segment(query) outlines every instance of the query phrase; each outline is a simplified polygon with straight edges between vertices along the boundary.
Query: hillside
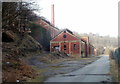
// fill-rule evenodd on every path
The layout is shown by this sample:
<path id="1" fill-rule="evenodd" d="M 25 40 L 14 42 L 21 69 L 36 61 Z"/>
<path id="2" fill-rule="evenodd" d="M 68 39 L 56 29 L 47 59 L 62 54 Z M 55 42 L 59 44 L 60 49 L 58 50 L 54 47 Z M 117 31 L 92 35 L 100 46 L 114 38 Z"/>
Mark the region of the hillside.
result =
<path id="1" fill-rule="evenodd" d="M 26 63 L 23 59 L 28 56 L 32 56 L 34 53 L 34 55 L 39 54 L 42 50 L 42 46 L 35 40 L 29 35 L 27 34 L 21 34 L 15 33 L 11 31 L 7 31 L 2 33 L 3 37 L 2 35 L 2 60 L 3 66 L 2 64 L 3 68 L 2 66 L 3 74 L 2 73 L 3 78 L 3 82 L 16 82 L 17 80 L 24 81 L 28 78 L 34 78 L 36 74 L 34 70 L 33 71 L 32 67 L 27 64 Z"/>
<path id="2" fill-rule="evenodd" d="M 45 51 L 44 50 L 40 43 L 39 43 L 32 37 L 29 34 L 25 33 L 14 33 L 13 31 L 9 30 L 10 31 L 6 31 L 2 32 L 2 67 L 2 78 L 3 82 L 25 82 L 29 80 L 36 80 L 36 77 L 41 76 L 41 75 L 39 71 L 42 68 L 38 69 L 37 69 L 38 71 L 36 71 L 36 69 L 35 67 L 39 66 L 40 67 L 45 66 L 47 64 L 57 63 L 64 60 L 69 58 L 69 56 L 65 53 L 63 52 L 49 53 Z M 32 59 L 30 61 L 34 61 L 34 58 L 35 58 L 38 57 L 38 61 L 35 61 L 35 65 L 31 65 L 32 62 L 29 65 L 28 60 L 28 59 Z M 38 63 L 36 62 L 42 63 L 44 63 L 44 65 L 38 65 Z"/>

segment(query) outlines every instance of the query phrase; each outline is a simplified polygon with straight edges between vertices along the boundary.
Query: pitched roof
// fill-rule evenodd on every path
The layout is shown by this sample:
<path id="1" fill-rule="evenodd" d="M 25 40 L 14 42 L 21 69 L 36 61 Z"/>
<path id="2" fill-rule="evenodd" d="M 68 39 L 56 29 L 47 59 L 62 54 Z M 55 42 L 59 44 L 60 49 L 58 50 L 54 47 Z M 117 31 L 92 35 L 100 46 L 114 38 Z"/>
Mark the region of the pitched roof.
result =
<path id="1" fill-rule="evenodd" d="M 67 31 L 67 32 L 73 36 L 78 39 L 80 39 L 80 38 L 73 34 L 73 32 L 66 28 L 67 29 L 63 29 L 59 34 L 54 37 L 51 41 L 53 40 L 63 32 Z"/>

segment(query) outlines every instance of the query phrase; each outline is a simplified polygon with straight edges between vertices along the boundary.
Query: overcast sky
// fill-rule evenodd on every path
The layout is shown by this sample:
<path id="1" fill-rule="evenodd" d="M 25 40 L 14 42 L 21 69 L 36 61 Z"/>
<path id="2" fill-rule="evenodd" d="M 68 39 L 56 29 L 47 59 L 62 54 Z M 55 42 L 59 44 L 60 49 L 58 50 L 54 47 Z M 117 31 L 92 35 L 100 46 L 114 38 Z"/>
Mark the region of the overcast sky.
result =
<path id="1" fill-rule="evenodd" d="M 71 29 L 69 30 L 75 31 L 79 33 L 87 33 L 91 32 L 95 34 L 97 33 L 98 34 L 102 36 L 107 35 L 114 37 L 112 36 L 117 37 L 118 33 L 118 1 L 120 0 L 36 0 L 37 3 L 42 10 L 40 11 L 40 15 L 46 17 L 50 22 L 51 20 L 51 5 L 54 4 L 55 8 L 55 26 L 61 29 L 66 28 Z"/>

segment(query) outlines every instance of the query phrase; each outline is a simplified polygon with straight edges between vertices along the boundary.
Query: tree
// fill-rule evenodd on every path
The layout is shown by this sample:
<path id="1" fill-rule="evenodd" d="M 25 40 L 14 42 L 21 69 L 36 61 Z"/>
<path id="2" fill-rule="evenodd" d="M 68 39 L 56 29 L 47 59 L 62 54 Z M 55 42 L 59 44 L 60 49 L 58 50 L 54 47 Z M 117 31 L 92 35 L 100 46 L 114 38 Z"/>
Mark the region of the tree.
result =
<path id="1" fill-rule="evenodd" d="M 2 7 L 2 29 L 5 30 L 11 30 L 16 32 L 17 31 L 25 31 L 29 29 L 28 26 L 29 28 L 29 23 L 34 20 L 36 19 L 34 18 L 38 18 L 36 14 L 32 11 L 36 10 L 32 8 L 29 6 L 33 4 L 32 3 L 24 2 L 3 2 Z"/>

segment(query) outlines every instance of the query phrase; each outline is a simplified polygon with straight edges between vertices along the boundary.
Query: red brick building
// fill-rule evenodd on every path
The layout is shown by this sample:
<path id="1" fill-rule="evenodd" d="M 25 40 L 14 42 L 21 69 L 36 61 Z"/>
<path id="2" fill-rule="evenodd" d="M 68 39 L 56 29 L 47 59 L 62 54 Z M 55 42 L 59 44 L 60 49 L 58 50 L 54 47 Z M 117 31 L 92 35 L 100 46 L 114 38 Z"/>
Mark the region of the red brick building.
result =
<path id="1" fill-rule="evenodd" d="M 87 42 L 83 39 L 81 37 L 81 57 L 87 57 Z"/>
<path id="2" fill-rule="evenodd" d="M 94 56 L 95 55 L 94 52 L 95 49 L 93 45 L 89 44 L 89 56 Z"/>
<path id="3" fill-rule="evenodd" d="M 50 50 L 51 52 L 60 51 L 64 52 L 71 55 L 77 55 L 81 56 L 81 50 L 83 50 L 82 48 L 86 49 L 85 48 L 85 46 L 84 48 L 85 44 L 82 40 L 81 42 L 81 39 L 74 35 L 70 30 L 66 29 L 62 31 L 57 35 L 57 36 L 50 41 Z M 83 51 L 82 51 L 83 53 L 82 54 L 85 52 Z"/>
<path id="4" fill-rule="evenodd" d="M 78 55 L 80 57 L 89 57 L 94 55 L 94 46 L 91 45 L 89 41 L 89 37 L 88 36 L 86 37 L 82 37 L 80 38 L 74 35 L 70 30 L 66 29 L 62 31 L 55 37 L 50 41 L 50 51 L 53 52 L 59 51 L 64 52 L 71 55 Z"/>
<path id="5" fill-rule="evenodd" d="M 96 55 L 95 48 L 91 43 L 90 44 L 89 37 L 88 36 L 84 36 L 80 38 L 84 41 L 85 41 L 86 45 L 85 43 L 85 57 L 95 56 Z"/>
<path id="6" fill-rule="evenodd" d="M 82 35 L 81 40 L 85 42 L 85 46 L 84 44 L 85 50 L 84 49 L 85 56 L 83 57 L 89 57 L 90 55 L 90 50 L 89 45 L 90 47 L 89 42 L 90 44 L 89 39 L 89 37 L 87 36 L 83 36 Z"/>

